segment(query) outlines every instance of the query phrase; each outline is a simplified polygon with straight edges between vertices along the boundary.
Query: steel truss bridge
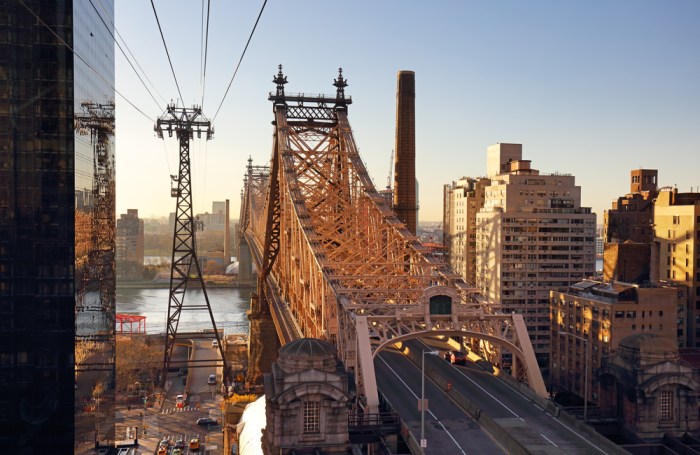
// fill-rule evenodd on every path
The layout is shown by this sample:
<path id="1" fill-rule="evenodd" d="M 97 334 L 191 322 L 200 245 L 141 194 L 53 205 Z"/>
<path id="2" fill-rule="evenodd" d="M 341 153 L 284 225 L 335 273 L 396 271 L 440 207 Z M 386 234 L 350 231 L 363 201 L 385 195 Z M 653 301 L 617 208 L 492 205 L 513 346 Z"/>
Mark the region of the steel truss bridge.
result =
<path id="1" fill-rule="evenodd" d="M 512 374 L 544 397 L 546 392 L 522 315 L 500 313 L 473 287 L 456 274 L 443 262 L 431 256 L 418 239 L 407 230 L 376 190 L 360 157 L 348 119 L 348 107 L 353 101 L 343 93 L 347 83 L 341 72 L 334 82 L 336 96 L 284 93 L 286 81 L 281 65 L 275 78 L 276 92 L 270 94 L 274 113 L 272 155 L 269 166 L 253 166 L 250 160 L 245 177 L 241 208 L 241 249 L 248 249 L 258 272 L 258 290 L 251 303 L 250 319 L 271 317 L 282 345 L 300 337 L 321 338 L 334 344 L 347 370 L 354 373 L 361 403 L 367 412 L 377 412 L 378 398 L 373 359 L 378 352 L 396 342 L 439 335 L 464 337 L 470 348 L 490 359 L 496 359 L 503 348 L 513 356 Z M 251 328 L 251 350 L 258 334 Z"/>

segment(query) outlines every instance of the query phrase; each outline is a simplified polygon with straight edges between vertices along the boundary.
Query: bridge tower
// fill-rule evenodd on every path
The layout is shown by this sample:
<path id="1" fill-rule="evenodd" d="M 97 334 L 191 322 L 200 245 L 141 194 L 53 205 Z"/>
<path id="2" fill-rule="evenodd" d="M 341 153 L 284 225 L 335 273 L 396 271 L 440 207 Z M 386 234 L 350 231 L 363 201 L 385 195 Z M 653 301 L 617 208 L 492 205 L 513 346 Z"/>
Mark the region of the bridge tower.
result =
<path id="1" fill-rule="evenodd" d="M 177 107 L 173 104 L 167 106 L 167 111 L 158 119 L 154 129 L 160 139 L 165 131 L 171 138 L 174 132 L 179 142 L 179 174 L 171 177 L 175 185 L 171 190 L 171 196 L 176 198 L 176 208 L 171 267 L 169 300 L 161 387 L 165 384 L 177 335 L 180 316 L 183 310 L 204 310 L 208 311 L 223 364 L 224 380 L 228 377 L 228 367 L 219 333 L 213 316 L 195 247 L 195 232 L 203 226 L 193 218 L 190 155 L 190 140 L 196 132 L 198 138 L 205 134 L 207 140 L 211 139 L 214 131 L 210 121 L 203 116 L 201 107 L 195 106 L 190 109 Z M 201 288 L 204 299 L 204 304 L 196 302 L 185 304 L 185 295 L 190 281 L 194 281 Z"/>

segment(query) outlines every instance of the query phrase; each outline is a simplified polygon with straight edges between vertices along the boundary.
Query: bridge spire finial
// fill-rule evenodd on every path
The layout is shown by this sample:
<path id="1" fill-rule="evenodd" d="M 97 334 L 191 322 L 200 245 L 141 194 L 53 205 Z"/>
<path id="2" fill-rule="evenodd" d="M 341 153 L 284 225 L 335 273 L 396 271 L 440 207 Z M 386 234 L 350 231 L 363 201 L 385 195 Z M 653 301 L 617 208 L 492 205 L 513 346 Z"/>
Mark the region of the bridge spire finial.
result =
<path id="1" fill-rule="evenodd" d="M 343 79 L 342 68 L 341 66 L 338 70 L 338 78 L 334 80 L 333 85 L 337 88 L 336 95 L 336 107 L 345 107 L 346 103 L 344 91 L 344 88 L 347 87 L 347 79 Z"/>
<path id="2" fill-rule="evenodd" d="M 280 103 L 284 103 L 285 96 L 284 89 L 284 85 L 288 82 L 287 77 L 283 75 L 282 69 L 282 65 L 280 63 L 278 66 L 278 74 L 274 77 L 272 82 L 276 84 L 276 89 L 275 104 Z"/>

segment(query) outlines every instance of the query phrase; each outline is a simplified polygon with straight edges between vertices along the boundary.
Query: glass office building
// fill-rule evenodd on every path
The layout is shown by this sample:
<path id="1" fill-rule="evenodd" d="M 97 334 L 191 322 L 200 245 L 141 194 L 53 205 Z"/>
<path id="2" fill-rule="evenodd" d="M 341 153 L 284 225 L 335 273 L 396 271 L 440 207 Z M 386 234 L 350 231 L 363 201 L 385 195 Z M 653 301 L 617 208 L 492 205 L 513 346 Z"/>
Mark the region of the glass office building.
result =
<path id="1" fill-rule="evenodd" d="M 114 9 L 113 1 L 25 0 L 0 3 L 0 429 L 0 447 L 11 453 L 86 453 L 94 450 L 96 441 L 109 444 L 114 440 L 115 355 L 114 344 L 115 283 L 114 274 L 114 154 L 113 125 L 114 39 L 97 14 L 111 27 Z"/>

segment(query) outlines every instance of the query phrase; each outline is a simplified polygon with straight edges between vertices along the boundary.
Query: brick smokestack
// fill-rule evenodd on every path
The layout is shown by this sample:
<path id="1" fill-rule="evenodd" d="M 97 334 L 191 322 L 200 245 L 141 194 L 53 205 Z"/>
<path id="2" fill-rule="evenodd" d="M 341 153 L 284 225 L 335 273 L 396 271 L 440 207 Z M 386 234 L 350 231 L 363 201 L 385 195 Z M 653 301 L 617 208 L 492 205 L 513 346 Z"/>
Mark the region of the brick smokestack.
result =
<path id="1" fill-rule="evenodd" d="M 230 230 L 230 222 L 229 217 L 230 215 L 229 210 L 230 206 L 229 199 L 225 199 L 225 208 L 224 231 L 225 236 L 224 241 L 224 267 L 228 266 L 231 260 L 231 253 Z"/>
<path id="2" fill-rule="evenodd" d="M 398 217 L 412 234 L 416 235 L 417 213 L 415 166 L 415 72 L 403 70 L 397 73 L 396 137 L 394 179 L 393 209 Z"/>

